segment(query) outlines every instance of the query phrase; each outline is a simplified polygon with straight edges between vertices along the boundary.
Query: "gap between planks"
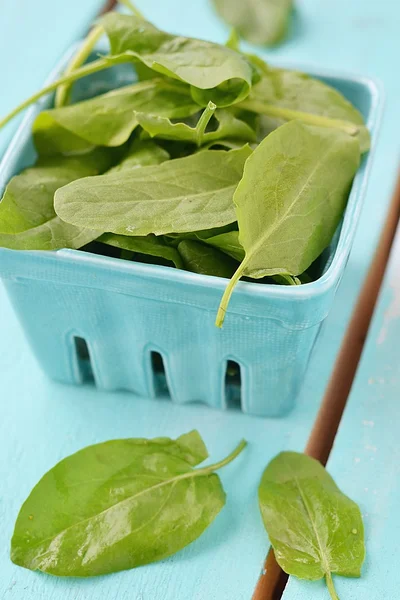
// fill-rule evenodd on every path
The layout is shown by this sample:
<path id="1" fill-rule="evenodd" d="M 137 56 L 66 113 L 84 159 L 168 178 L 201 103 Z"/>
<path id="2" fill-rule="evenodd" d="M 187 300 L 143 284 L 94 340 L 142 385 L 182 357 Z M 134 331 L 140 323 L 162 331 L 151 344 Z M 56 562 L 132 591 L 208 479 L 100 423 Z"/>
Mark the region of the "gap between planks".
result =
<path id="1" fill-rule="evenodd" d="M 400 178 L 399 176 L 394 194 L 391 201 L 381 235 L 372 262 L 361 289 L 340 349 L 318 413 L 305 449 L 305 453 L 319 460 L 323 465 L 327 463 L 353 383 L 371 322 L 399 221 L 400 215 Z M 282 597 L 288 578 L 277 563 L 271 548 L 264 563 L 262 572 L 251 600 L 278 600 Z"/>

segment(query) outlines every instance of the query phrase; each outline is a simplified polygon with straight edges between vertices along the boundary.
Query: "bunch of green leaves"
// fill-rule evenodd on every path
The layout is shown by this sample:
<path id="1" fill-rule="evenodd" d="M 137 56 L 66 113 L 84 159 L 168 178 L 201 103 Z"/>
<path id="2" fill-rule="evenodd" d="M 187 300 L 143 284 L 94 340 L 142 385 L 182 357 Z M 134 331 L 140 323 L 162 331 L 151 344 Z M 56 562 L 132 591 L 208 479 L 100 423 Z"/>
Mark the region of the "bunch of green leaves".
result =
<path id="1" fill-rule="evenodd" d="M 216 471 L 233 461 L 247 445 L 243 440 L 228 457 L 215 464 L 194 469 L 209 456 L 198 431 L 192 431 L 174 440 L 168 438 L 146 439 L 119 439 L 90 446 L 64 459 L 43 476 L 22 506 L 17 519 L 11 544 L 11 560 L 19 566 L 60 576 L 94 576 L 132 568 L 160 560 L 177 552 L 198 538 L 213 521 L 224 506 L 226 497 Z M 358 506 L 341 492 L 320 463 L 302 454 L 286 451 L 273 459 L 264 472 L 259 488 L 259 500 L 262 517 L 278 562 L 285 572 L 303 579 L 316 580 L 325 577 L 332 599 L 338 600 L 331 573 L 359 578 L 365 555 L 363 523 Z"/>
<path id="2" fill-rule="evenodd" d="M 94 241 L 105 255 L 112 251 L 129 260 L 144 260 L 209 275 L 231 278 L 218 312 L 217 323 L 221 327 L 232 291 L 240 277 L 276 284 L 297 285 L 310 281 L 313 264 L 329 244 L 345 209 L 348 194 L 362 154 L 369 149 L 369 134 L 358 111 L 338 91 L 320 81 L 300 73 L 271 67 L 259 58 L 241 53 L 232 41 L 227 46 L 165 33 L 137 14 L 126 15 L 110 13 L 102 17 L 62 77 L 27 100 L 0 122 L 0 126 L 43 95 L 56 91 L 55 106 L 42 111 L 33 122 L 32 134 L 38 156 L 36 164 L 13 178 L 6 187 L 0 206 L 0 246 L 13 249 L 55 250 L 65 247 L 90 250 Z M 71 87 L 76 80 L 127 62 L 134 71 L 132 83 L 71 104 Z M 100 34 L 108 36 L 110 54 L 83 65 Z"/>

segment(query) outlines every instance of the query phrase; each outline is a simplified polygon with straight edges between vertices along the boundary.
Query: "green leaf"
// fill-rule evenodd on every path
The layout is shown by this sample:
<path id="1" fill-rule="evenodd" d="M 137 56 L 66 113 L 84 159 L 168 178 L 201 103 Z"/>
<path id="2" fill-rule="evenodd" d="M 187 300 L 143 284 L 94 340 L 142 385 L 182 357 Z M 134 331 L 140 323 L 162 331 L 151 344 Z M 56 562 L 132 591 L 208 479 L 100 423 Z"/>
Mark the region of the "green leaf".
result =
<path id="1" fill-rule="evenodd" d="M 274 45 L 281 41 L 286 35 L 289 23 L 289 19 L 293 4 L 293 0 L 248 0 L 244 1 L 232 0 L 213 0 L 217 10 L 223 19 L 230 25 L 235 28 L 241 37 L 254 44 L 265 45 Z"/>
<path id="2" fill-rule="evenodd" d="M 183 262 L 183 267 L 187 270 L 195 273 L 227 278 L 231 278 L 237 267 L 237 262 L 227 255 L 212 247 L 198 241 L 188 239 L 180 242 L 178 246 L 178 250 Z"/>
<path id="3" fill-rule="evenodd" d="M 266 138 L 256 149 L 246 162 L 243 177 L 236 189 L 234 200 L 239 228 L 239 240 L 247 253 L 226 290 L 218 312 L 217 325 L 221 327 L 229 300 L 235 285 L 242 275 L 258 279 L 266 276 L 279 275 L 301 275 L 329 244 L 343 214 L 353 178 L 359 166 L 360 154 L 358 141 L 340 130 L 307 126 L 295 120 L 280 127 Z"/>
<path id="4" fill-rule="evenodd" d="M 225 151 L 208 150 L 186 157 L 168 161 L 160 165 L 144 167 L 97 177 L 92 177 L 79 180 L 58 190 L 55 196 L 55 209 L 60 218 L 71 224 L 79 224 L 92 229 L 126 235 L 147 235 L 151 233 L 158 235 L 200 230 L 225 225 L 236 220 L 232 199 L 234 191 L 242 175 L 244 164 L 251 151 L 247 145 L 239 150 Z"/>
<path id="5" fill-rule="evenodd" d="M 139 61 L 156 72 L 190 84 L 193 98 L 202 106 L 206 106 L 210 100 L 218 106 L 228 106 L 244 99 L 249 93 L 255 74 L 255 70 L 247 58 L 225 46 L 201 40 L 172 35 L 161 31 L 148 22 L 134 17 L 111 12 L 102 17 L 99 22 L 104 28 L 110 40 L 111 50 L 110 64 L 131 57 L 134 62 Z"/>
<path id="6" fill-rule="evenodd" d="M 160 560 L 175 553 L 199 537 L 212 522 L 225 504 L 225 495 L 219 477 L 213 472 L 233 460 L 245 446 L 245 441 L 225 460 L 196 470 L 192 468 L 207 458 L 207 451 L 201 438 L 195 430 L 174 441 L 168 438 L 115 440 L 90 446 L 62 460 L 40 480 L 23 505 L 17 519 L 11 545 L 11 558 L 14 563 L 32 570 L 40 570 L 54 575 L 86 577 L 124 570 Z"/>
<path id="7" fill-rule="evenodd" d="M 325 577 L 333 599 L 337 598 L 333 586 L 331 574 L 353 577 L 359 577 L 365 556 L 364 531 L 361 514 L 357 505 L 341 492 L 331 477 L 319 462 L 305 455 L 293 452 L 283 452 L 271 461 L 264 472 L 259 488 L 259 500 L 262 517 L 278 563 L 285 572 L 302 579 L 317 580 Z"/>
<path id="8" fill-rule="evenodd" d="M 172 123 L 168 118 L 160 117 L 153 115 L 142 113 L 136 113 L 138 122 L 144 130 L 152 137 L 157 137 L 165 139 L 172 140 L 191 142 L 200 147 L 206 139 L 205 131 L 216 109 L 216 105 L 210 102 L 201 115 L 194 128 L 183 122 Z"/>
<path id="9" fill-rule="evenodd" d="M 150 140 L 146 140 L 134 139 L 125 155 L 120 163 L 108 170 L 108 174 L 119 172 L 123 170 L 136 168 L 146 166 L 161 164 L 170 158 L 168 152 L 159 146 L 154 142 Z"/>
<path id="10" fill-rule="evenodd" d="M 105 244 L 135 253 L 162 258 L 174 263 L 175 267 L 181 269 L 185 268 L 180 254 L 177 249 L 172 246 L 167 244 L 162 237 L 158 237 L 152 234 L 143 237 L 127 236 L 106 233 L 101 236 L 98 241 Z"/>
<path id="11" fill-rule="evenodd" d="M 337 90 L 319 80 L 300 72 L 270 67 L 260 57 L 253 56 L 252 59 L 262 74 L 261 80 L 254 86 L 248 99 L 243 105 L 247 108 L 263 115 L 261 118 L 260 139 L 262 139 L 269 133 L 288 120 L 301 117 L 291 115 L 290 111 L 305 113 L 310 116 L 314 115 L 323 119 L 328 119 L 327 126 L 333 126 L 332 119 L 344 123 L 356 125 L 362 153 L 370 148 L 370 135 L 365 125 L 361 113 Z M 313 124 L 322 126 L 324 122 L 316 122 Z"/>
<path id="12" fill-rule="evenodd" d="M 201 115 L 195 127 L 189 125 L 181 122 L 173 123 L 168 119 L 147 114 L 137 114 L 137 119 L 142 128 L 152 137 L 157 137 L 172 140 L 191 142 L 200 146 L 204 144 L 210 145 L 220 141 L 226 138 L 248 142 L 252 142 L 256 141 L 256 133 L 248 124 L 234 116 L 230 111 L 222 109 L 215 111 L 215 105 L 210 102 L 208 106 Z M 207 131 L 207 128 L 213 115 L 218 125 L 216 129 L 212 131 Z"/>
<path id="13" fill-rule="evenodd" d="M 126 142 L 138 124 L 136 111 L 171 118 L 185 118 L 198 112 L 199 107 L 191 98 L 188 87 L 177 82 L 164 80 L 159 78 L 123 87 L 73 105 L 44 111 L 38 115 L 33 126 L 33 133 L 36 147 L 41 154 L 78 152 L 97 145 L 104 146 L 119 146 Z"/>
<path id="14" fill-rule="evenodd" d="M 132 254 L 132 260 L 135 253 L 164 259 L 170 261 L 178 268 L 183 269 L 183 263 L 180 255 L 177 249 L 167 244 L 163 237 L 157 237 L 152 234 L 142 237 L 115 235 L 117 234 L 107 233 L 100 237 L 97 241 L 104 244 L 119 248 Z M 124 158 L 119 164 L 108 171 L 108 173 L 120 172 L 127 169 L 134 169 L 139 167 L 160 164 L 169 159 L 168 153 L 151 140 L 143 141 L 135 139 Z"/>
<path id="15" fill-rule="evenodd" d="M 26 169 L 20 174 L 12 178 L 7 186 L 0 204 L 0 246 L 12 249 L 31 250 L 54 250 L 62 248 L 79 248 L 98 237 L 100 232 L 86 229 L 79 224 L 75 226 L 64 222 L 55 214 L 53 203 L 54 195 L 57 189 L 79 178 L 100 173 L 106 169 L 111 163 L 111 154 L 102 150 L 97 150 L 89 154 L 83 155 L 78 158 L 66 157 L 41 158 L 34 167 Z"/>
<path id="16" fill-rule="evenodd" d="M 165 238 L 169 240 L 169 243 L 177 247 L 182 240 L 190 240 L 199 241 L 213 247 L 230 256 L 240 263 L 243 260 L 245 256 L 244 250 L 239 241 L 239 233 L 237 227 L 237 223 L 236 222 L 223 227 L 213 228 L 201 231 L 190 232 L 179 234 L 170 234 Z"/>
<path id="17" fill-rule="evenodd" d="M 245 258 L 245 253 L 243 248 L 239 241 L 239 232 L 235 230 L 230 231 L 208 236 L 204 234 L 198 237 L 207 244 L 222 251 L 236 260 L 236 261 L 240 262 Z"/>
<path id="18" fill-rule="evenodd" d="M 225 44 L 227 47 L 238 52 L 240 52 L 240 38 L 238 33 L 236 29 L 232 28 L 228 39 Z"/>

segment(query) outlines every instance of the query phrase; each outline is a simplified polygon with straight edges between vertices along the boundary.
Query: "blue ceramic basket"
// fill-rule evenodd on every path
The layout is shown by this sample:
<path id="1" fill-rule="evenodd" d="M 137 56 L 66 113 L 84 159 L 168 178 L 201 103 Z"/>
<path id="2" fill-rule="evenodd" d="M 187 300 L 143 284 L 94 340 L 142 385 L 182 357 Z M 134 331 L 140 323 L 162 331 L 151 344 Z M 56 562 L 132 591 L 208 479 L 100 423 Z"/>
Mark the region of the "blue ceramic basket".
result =
<path id="1" fill-rule="evenodd" d="M 37 358 L 48 376 L 61 382 L 81 384 L 90 379 L 102 390 L 129 390 L 141 396 L 155 396 L 168 390 L 174 402 L 202 401 L 216 408 L 225 408 L 234 403 L 239 404 L 244 412 L 264 416 L 282 416 L 293 407 L 321 324 L 330 310 L 350 252 L 365 192 L 371 154 L 367 154 L 355 178 L 343 222 L 324 258 L 322 277 L 313 283 L 291 287 L 240 282 L 234 292 L 223 329 L 217 329 L 214 324 L 217 308 L 227 282 L 223 279 L 195 274 L 166 267 L 142 264 L 70 250 L 51 252 L 29 252 L 0 249 L 0 275 Z M 307 70 L 313 75 L 336 87 L 362 112 L 374 137 L 378 124 L 380 95 L 374 82 L 361 78 L 352 78 Z M 30 132 L 32 121 L 46 103 L 41 101 L 27 114 L 0 165 L 0 193 L 10 177 L 35 160 Z M 104 91 L 111 86 L 126 84 L 132 79 L 131 70 L 122 67 L 85 79 L 77 93 L 88 96 Z M 72 49 L 49 79 L 53 80 L 70 58 Z M 237 375 L 229 377 L 230 368 L 234 361 Z"/>

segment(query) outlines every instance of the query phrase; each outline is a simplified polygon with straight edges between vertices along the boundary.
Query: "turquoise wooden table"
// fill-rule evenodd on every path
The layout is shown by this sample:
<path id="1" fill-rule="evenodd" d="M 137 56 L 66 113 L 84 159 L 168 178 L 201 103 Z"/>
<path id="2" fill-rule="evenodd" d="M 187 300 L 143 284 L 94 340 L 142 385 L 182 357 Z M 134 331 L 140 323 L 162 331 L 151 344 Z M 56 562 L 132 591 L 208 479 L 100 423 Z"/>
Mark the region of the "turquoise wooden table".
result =
<path id="1" fill-rule="evenodd" d="M 9 600 L 241 600 L 250 600 L 269 544 L 257 508 L 256 487 L 262 471 L 269 459 L 282 449 L 304 449 L 352 309 L 374 249 L 394 185 L 399 156 L 400 122 L 397 115 L 400 83 L 396 70 L 400 47 L 398 32 L 400 5 L 394 0 L 363 0 L 324 2 L 317 0 L 299 0 L 291 40 L 266 56 L 282 63 L 305 63 L 378 77 L 385 85 L 387 104 L 363 214 L 345 277 L 336 296 L 334 308 L 322 329 L 297 406 L 288 417 L 278 420 L 248 417 L 234 409 L 219 413 L 201 405 L 177 406 L 165 399 L 151 400 L 126 394 L 100 393 L 90 387 L 72 388 L 49 382 L 38 367 L 4 293 L 0 287 L 0 395 L 3 409 L 0 425 L 0 597 Z M 9 542 L 18 508 L 40 476 L 59 459 L 88 444 L 117 437 L 168 435 L 174 437 L 195 427 L 203 434 L 213 461 L 228 453 L 242 436 L 250 442 L 247 451 L 221 474 L 228 497 L 227 506 L 206 533 L 195 543 L 169 560 L 133 571 L 89 580 L 63 580 L 26 571 L 11 564 L 8 554 Z M 390 294 L 389 286 L 371 333 L 383 341 L 376 353 L 373 340 L 368 350 L 329 465 L 339 484 L 364 507 L 366 516 L 369 557 L 363 580 L 339 584 L 344 598 L 379 599 L 383 590 L 391 600 L 399 595 L 394 591 L 397 581 L 396 556 L 395 535 L 400 525 L 395 509 L 397 463 L 396 436 L 396 372 L 396 337 L 392 323 L 380 326 Z M 0 5 L 0 74 L 3 85 L 0 97 L 0 114 L 38 87 L 65 48 L 85 30 L 85 24 L 100 7 L 96 0 L 73 0 L 55 5 L 48 0 L 1 0 Z M 136 3 L 149 19 L 168 30 L 223 41 L 228 33 L 205 0 L 143 0 Z M 327 597 L 322 587 L 291 582 L 284 595 L 285 600 Z M 0 138 L 3 150 L 11 133 L 11 127 Z M 393 304 L 388 313 L 394 318 L 397 307 Z"/>
<path id="2" fill-rule="evenodd" d="M 367 557 L 361 580 L 335 578 L 339 597 L 344 600 L 398 598 L 400 579 L 398 560 L 400 548 L 400 521 L 399 512 L 400 486 L 400 453 L 399 438 L 400 416 L 400 347 L 399 343 L 400 325 L 400 230 L 399 228 L 367 342 L 355 381 L 327 467 L 344 491 L 357 500 L 362 510 L 366 532 L 367 548 Z M 283 600 L 328 600 L 329 596 L 323 586 L 318 583 L 309 584 L 291 579 L 283 596 Z"/>

